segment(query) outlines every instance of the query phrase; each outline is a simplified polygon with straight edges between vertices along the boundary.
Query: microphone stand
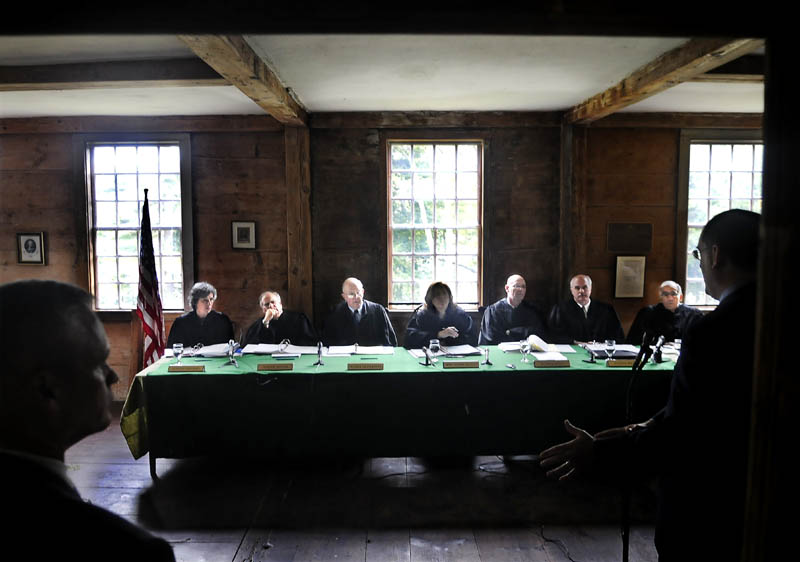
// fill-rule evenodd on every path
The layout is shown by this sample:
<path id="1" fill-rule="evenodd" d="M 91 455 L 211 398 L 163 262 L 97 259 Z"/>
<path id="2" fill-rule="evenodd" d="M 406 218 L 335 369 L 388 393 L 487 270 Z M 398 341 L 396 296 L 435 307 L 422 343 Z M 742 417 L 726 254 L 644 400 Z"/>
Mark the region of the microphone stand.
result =
<path id="1" fill-rule="evenodd" d="M 430 351 L 427 347 L 423 346 L 422 349 L 425 355 L 425 362 L 420 364 L 424 366 L 431 366 L 434 364 L 434 360 L 430 353 Z"/>
<path id="2" fill-rule="evenodd" d="M 324 365 L 322 358 L 323 354 L 322 350 L 323 346 L 321 341 L 318 342 L 317 351 L 317 361 L 312 365 L 315 366 L 319 366 Z"/>
<path id="3" fill-rule="evenodd" d="M 652 337 L 645 331 L 643 335 L 641 346 L 633 365 L 631 377 L 627 389 L 626 401 L 625 426 L 627 426 L 633 422 L 632 418 L 633 414 L 633 388 L 637 373 L 640 373 L 643 368 L 647 363 L 653 352 L 651 347 L 652 341 Z M 623 552 L 622 553 L 622 562 L 629 562 L 630 514 L 632 491 L 632 486 L 628 481 L 622 484 L 621 497 L 622 504 L 621 509 L 621 535 Z M 659 341 L 663 341 L 663 335 Z"/>

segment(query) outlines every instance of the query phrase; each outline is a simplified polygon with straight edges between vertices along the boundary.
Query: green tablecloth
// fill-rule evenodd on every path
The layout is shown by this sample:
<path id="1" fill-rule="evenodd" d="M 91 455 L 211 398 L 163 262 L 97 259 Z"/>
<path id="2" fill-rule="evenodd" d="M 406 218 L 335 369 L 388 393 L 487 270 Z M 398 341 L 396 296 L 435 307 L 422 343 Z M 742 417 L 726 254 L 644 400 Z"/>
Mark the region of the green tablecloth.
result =
<path id="1" fill-rule="evenodd" d="M 176 360 L 164 359 L 136 376 L 123 409 L 121 427 L 133 456 L 177 458 L 209 454 L 359 454 L 367 456 L 418 456 L 440 454 L 509 454 L 539 451 L 540 447 L 563 438 L 562 420 L 566 417 L 592 431 L 625 422 L 625 399 L 632 369 L 583 362 L 589 355 L 581 349 L 567 356 L 572 366 L 565 368 L 538 368 L 522 362 L 520 353 L 505 353 L 493 346 L 490 352 L 491 366 L 481 365 L 477 368 L 444 369 L 444 361 L 481 361 L 483 357 L 441 358 L 435 366 L 423 366 L 403 348 L 396 348 L 393 355 L 325 357 L 323 366 L 313 366 L 317 356 L 306 355 L 290 360 L 293 371 L 257 371 L 259 363 L 287 363 L 268 356 L 246 355 L 238 358 L 238 367 L 228 364 L 228 358 L 183 358 L 184 365 L 205 365 L 204 373 L 169 373 L 168 368 Z M 637 376 L 634 388 L 635 421 L 647 418 L 665 404 L 674 363 L 670 362 L 649 365 Z M 384 370 L 348 371 L 348 363 L 383 363 Z"/>

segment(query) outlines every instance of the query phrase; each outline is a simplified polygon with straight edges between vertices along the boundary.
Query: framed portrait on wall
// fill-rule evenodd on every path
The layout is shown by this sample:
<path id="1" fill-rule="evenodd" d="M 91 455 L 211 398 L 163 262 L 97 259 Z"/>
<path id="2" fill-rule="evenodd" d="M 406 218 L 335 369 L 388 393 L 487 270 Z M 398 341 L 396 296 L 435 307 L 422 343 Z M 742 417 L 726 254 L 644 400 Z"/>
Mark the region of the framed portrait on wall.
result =
<path id="1" fill-rule="evenodd" d="M 43 232 L 35 233 L 16 233 L 17 243 L 18 263 L 32 265 L 45 265 L 44 236 Z"/>
<path id="2" fill-rule="evenodd" d="M 646 260 L 645 256 L 618 256 L 616 264 L 616 275 L 615 298 L 640 298 L 644 296 L 645 264 Z"/>
<path id="3" fill-rule="evenodd" d="M 255 249 L 255 221 L 232 221 L 232 247 L 235 249 Z"/>

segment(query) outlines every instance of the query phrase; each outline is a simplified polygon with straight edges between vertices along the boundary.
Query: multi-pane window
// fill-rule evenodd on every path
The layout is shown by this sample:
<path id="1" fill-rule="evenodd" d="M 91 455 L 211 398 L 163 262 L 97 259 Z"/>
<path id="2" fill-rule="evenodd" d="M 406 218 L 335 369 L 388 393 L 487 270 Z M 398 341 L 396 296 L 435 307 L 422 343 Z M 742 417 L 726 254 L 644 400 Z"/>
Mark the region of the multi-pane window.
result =
<path id="1" fill-rule="evenodd" d="M 145 188 L 147 191 L 155 260 L 163 309 L 183 309 L 183 280 L 181 150 L 178 142 L 154 143 L 91 143 L 87 145 L 87 158 L 90 200 L 92 204 L 92 219 L 93 277 L 96 308 L 103 310 L 135 310 L 138 290 L 138 263 L 140 247 L 140 231 Z"/>
<path id="2" fill-rule="evenodd" d="M 397 307 L 420 304 L 428 287 L 434 281 L 442 281 L 449 285 L 459 305 L 474 306 L 479 305 L 482 199 L 482 157 L 483 147 L 481 142 L 397 142 L 389 142 L 389 252 L 389 305 Z"/>
<path id="3" fill-rule="evenodd" d="M 690 254 L 697 247 L 701 231 L 710 219 L 721 212 L 731 209 L 743 209 L 761 213 L 763 147 L 762 143 L 708 142 L 692 142 L 689 147 L 688 206 L 687 225 L 687 245 L 685 303 L 691 305 L 717 304 L 716 300 L 705 294 L 703 277 L 697 260 L 693 259 Z"/>

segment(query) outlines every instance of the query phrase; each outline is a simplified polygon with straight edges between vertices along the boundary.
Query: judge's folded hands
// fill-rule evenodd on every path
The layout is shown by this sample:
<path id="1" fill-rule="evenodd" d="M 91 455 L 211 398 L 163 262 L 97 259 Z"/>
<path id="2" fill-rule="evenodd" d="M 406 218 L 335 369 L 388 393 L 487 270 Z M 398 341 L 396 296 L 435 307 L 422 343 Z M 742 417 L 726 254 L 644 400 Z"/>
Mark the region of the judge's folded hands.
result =
<path id="1" fill-rule="evenodd" d="M 584 430 L 572 425 L 569 420 L 565 420 L 564 425 L 567 432 L 574 436 L 573 440 L 553 446 L 539 453 L 540 466 L 547 471 L 547 477 L 562 480 L 572 479 L 576 474 L 588 471 L 592 463 L 592 453 L 594 437 Z"/>
<path id="2" fill-rule="evenodd" d="M 442 339 L 447 338 L 458 338 L 459 334 L 458 330 L 454 327 L 450 326 L 438 332 L 437 336 Z"/>

